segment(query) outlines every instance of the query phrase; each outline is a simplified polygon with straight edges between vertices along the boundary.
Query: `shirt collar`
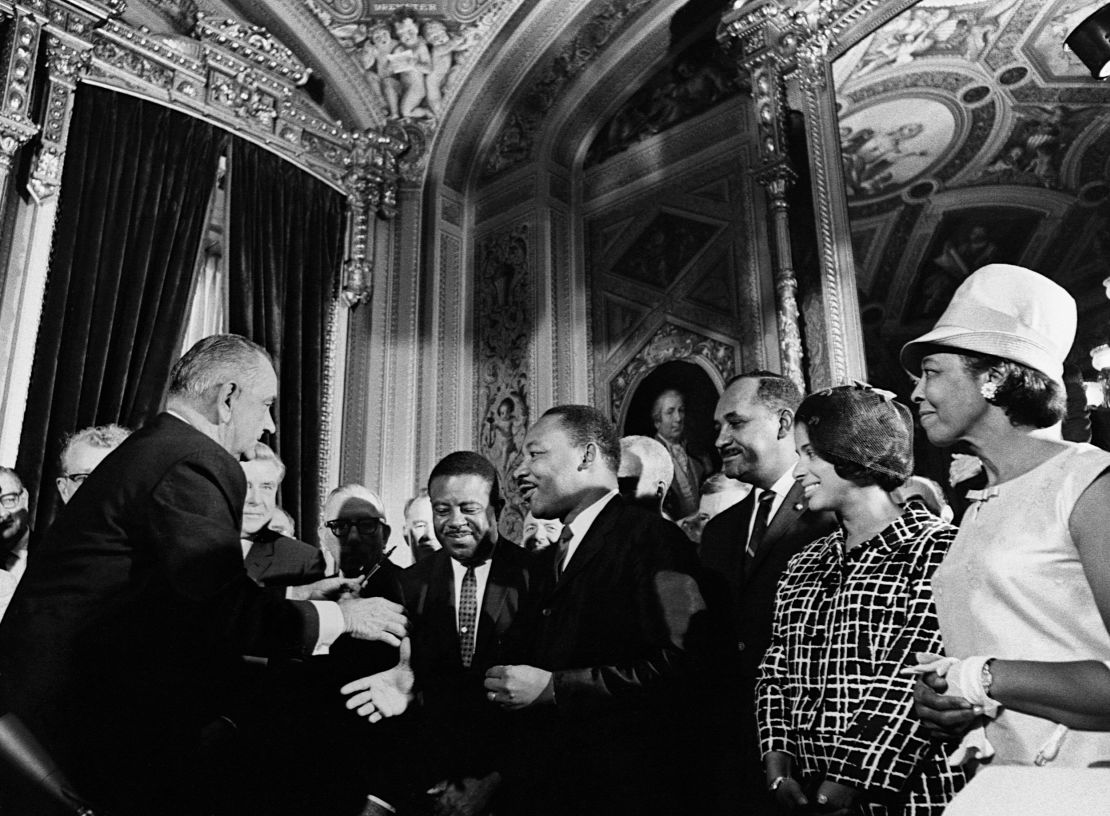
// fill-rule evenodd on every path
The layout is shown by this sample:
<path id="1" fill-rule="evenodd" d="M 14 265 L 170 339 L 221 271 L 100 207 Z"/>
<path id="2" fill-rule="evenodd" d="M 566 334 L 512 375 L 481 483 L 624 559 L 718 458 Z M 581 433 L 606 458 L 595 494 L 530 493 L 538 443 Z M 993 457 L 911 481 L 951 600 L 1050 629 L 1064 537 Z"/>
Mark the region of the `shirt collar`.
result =
<path id="1" fill-rule="evenodd" d="M 791 490 L 795 481 L 793 474 L 794 467 L 792 466 L 774 483 L 770 489 L 779 497 L 784 498 Z"/>
<path id="2" fill-rule="evenodd" d="M 574 539 L 581 538 L 590 528 L 597 517 L 612 498 L 618 494 L 619 490 L 613 489 L 582 511 L 569 525 Z"/>

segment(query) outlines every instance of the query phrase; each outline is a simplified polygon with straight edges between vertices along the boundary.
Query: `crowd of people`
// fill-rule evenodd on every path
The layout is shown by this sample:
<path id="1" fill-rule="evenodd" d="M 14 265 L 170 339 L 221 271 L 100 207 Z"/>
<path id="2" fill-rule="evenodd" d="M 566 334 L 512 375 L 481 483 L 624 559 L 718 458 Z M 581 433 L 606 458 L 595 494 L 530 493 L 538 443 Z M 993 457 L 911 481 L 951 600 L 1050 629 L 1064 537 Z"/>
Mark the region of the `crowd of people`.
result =
<path id="1" fill-rule="evenodd" d="M 919 420 L 889 393 L 858 382 L 803 395 L 789 378 L 767 371 L 746 372 L 727 381 L 714 412 L 721 469 L 685 442 L 683 394 L 666 389 L 653 405 L 656 436 L 621 437 L 603 412 L 586 405 L 552 406 L 527 431 L 512 478 L 529 509 L 520 543 L 499 532 L 505 493 L 498 466 L 472 450 L 448 453 L 431 468 L 424 489 L 406 503 L 399 545 L 392 548 L 384 504 L 369 485 L 340 484 L 324 503 L 318 546 L 303 542 L 277 504 L 285 466 L 264 442 L 278 385 L 266 350 L 234 334 L 205 338 L 175 364 L 165 411 L 134 434 L 113 426 L 83 430 L 66 441 L 56 485 L 65 507 L 28 549 L 27 492 L 15 471 L 0 467 L 0 811 L 5 813 L 246 814 L 513 816 L 644 814 L 941 814 L 1009 769 L 1088 768 L 1109 791 L 1110 706 L 1110 452 L 1061 439 L 1063 360 L 1075 337 L 1076 305 L 1062 288 L 1030 270 L 996 263 L 967 277 L 933 330 L 902 348 Z M 917 423 L 935 446 L 960 446 L 987 475 L 957 530 L 938 486 L 914 475 L 914 430 Z M 1015 776 L 988 795 L 1006 804 Z"/>

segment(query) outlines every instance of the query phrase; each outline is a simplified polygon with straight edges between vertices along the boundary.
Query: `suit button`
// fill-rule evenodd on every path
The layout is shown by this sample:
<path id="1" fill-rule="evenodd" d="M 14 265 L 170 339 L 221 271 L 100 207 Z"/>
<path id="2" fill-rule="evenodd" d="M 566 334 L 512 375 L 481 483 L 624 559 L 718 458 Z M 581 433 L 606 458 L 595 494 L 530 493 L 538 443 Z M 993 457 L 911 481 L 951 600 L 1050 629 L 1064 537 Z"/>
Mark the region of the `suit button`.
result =
<path id="1" fill-rule="evenodd" d="M 550 608 L 543 608 L 541 614 L 545 617 L 549 617 L 552 613 L 552 609 Z"/>
<path id="2" fill-rule="evenodd" d="M 740 640 L 737 644 L 737 648 L 739 652 L 743 652 L 746 648 L 746 646 L 745 642 L 741 641 Z"/>

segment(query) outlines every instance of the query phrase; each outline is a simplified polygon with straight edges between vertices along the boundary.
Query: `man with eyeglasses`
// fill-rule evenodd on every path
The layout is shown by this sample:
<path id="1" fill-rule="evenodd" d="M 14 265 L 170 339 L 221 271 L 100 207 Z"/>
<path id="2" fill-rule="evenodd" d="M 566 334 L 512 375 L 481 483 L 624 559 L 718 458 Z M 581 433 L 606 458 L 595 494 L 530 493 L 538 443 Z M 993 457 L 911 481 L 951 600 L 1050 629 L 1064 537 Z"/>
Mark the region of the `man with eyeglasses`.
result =
<path id="1" fill-rule="evenodd" d="M 18 474 L 10 468 L 0 466 L 0 620 L 4 614 L 26 567 L 27 549 L 30 530 L 28 510 L 28 495 Z"/>
<path id="2" fill-rule="evenodd" d="M 361 813 L 369 791 L 388 791 L 391 781 L 383 758 L 394 754 L 403 722 L 386 729 L 375 728 L 346 710 L 339 688 L 352 680 L 388 669 L 398 662 L 398 649 L 384 643 L 361 641 L 343 634 L 327 652 L 300 663 L 277 668 L 284 673 L 272 680 L 277 700 L 267 704 L 267 733 L 272 736 L 260 747 L 255 769 L 261 780 L 255 797 L 243 807 L 245 811 L 272 814 L 320 813 L 324 814 Z M 359 484 L 347 484 L 333 490 L 325 500 L 319 539 L 338 567 L 348 597 L 400 600 L 399 568 L 386 557 L 385 546 L 390 534 L 383 505 L 376 493 Z M 326 740 L 326 751 L 314 747 L 323 735 Z"/>
<path id="3" fill-rule="evenodd" d="M 96 467 L 131 434 L 131 430 L 116 424 L 107 424 L 82 429 L 66 437 L 59 458 L 59 475 L 56 479 L 56 485 L 63 504 L 68 503 L 76 491 Z"/>

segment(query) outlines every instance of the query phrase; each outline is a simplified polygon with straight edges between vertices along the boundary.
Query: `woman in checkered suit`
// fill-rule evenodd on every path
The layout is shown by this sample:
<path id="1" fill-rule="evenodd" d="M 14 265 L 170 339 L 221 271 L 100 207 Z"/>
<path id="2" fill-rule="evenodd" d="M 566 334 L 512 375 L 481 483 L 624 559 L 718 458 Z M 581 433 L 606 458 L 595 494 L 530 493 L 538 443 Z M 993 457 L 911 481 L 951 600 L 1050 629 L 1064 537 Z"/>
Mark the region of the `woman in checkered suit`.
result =
<path id="1" fill-rule="evenodd" d="M 809 545 L 792 559 L 779 584 L 772 644 L 764 657 L 756 697 L 767 781 L 783 812 L 894 814 L 939 814 L 965 780 L 962 770 L 948 768 L 944 754 L 929 739 L 913 710 L 913 679 L 899 672 L 921 652 L 942 652 L 930 580 L 956 532 L 914 500 L 902 509 L 890 494 L 913 472 L 913 423 L 908 409 L 884 393 L 861 384 L 825 390 L 806 399 L 797 411 L 795 431 L 799 458 L 794 477 L 803 485 L 810 510 L 835 511 L 841 528 Z"/>

